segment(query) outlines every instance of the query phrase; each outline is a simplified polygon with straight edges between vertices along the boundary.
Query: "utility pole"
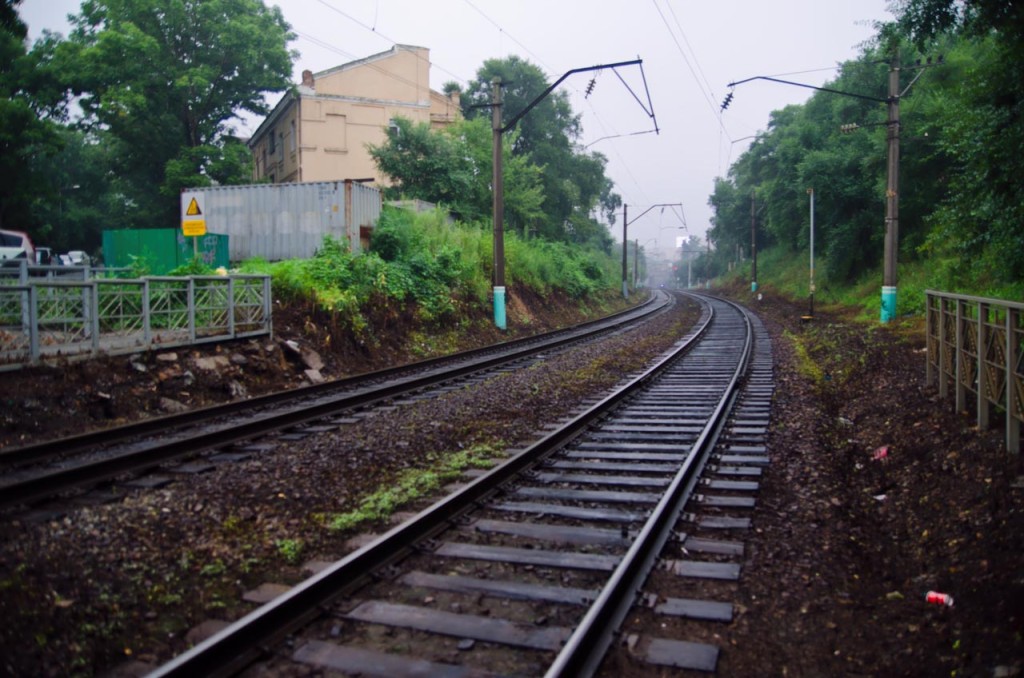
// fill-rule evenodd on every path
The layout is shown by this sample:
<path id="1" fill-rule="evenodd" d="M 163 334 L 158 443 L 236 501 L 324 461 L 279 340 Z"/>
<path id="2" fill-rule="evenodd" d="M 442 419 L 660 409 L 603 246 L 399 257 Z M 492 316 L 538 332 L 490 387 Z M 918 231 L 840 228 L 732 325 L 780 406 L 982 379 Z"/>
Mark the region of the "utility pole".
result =
<path id="1" fill-rule="evenodd" d="M 504 198 L 503 194 L 502 137 L 502 103 L 501 78 L 495 77 L 492 81 L 492 164 L 493 168 L 492 181 L 493 203 L 493 293 L 494 321 L 497 328 L 506 330 L 503 232 Z"/>
<path id="2" fill-rule="evenodd" d="M 881 323 L 891 323 L 896 317 L 897 309 L 897 267 L 898 245 L 898 187 L 900 143 L 900 102 L 899 79 L 900 73 L 899 52 L 897 51 L 889 71 L 888 92 L 888 111 L 887 130 L 888 164 L 886 198 L 886 229 L 884 243 L 884 258 L 883 285 L 881 295 Z"/>
<path id="3" fill-rule="evenodd" d="M 935 63 L 930 57 L 924 65 L 920 62 L 908 68 L 919 69 L 918 73 L 904 89 L 900 91 L 900 75 L 902 68 L 898 49 L 890 65 L 888 84 L 888 95 L 885 99 L 823 87 L 819 87 L 766 76 L 757 76 L 730 83 L 729 88 L 754 80 L 763 80 L 800 87 L 887 104 L 887 170 L 885 232 L 883 262 L 883 278 L 880 321 L 884 324 L 894 321 L 897 313 L 898 206 L 899 161 L 900 153 L 900 100 L 928 67 L 945 63 L 941 55 Z M 733 96 L 731 90 L 720 108 L 724 111 L 732 101 Z M 840 126 L 843 131 L 851 131 L 859 127 L 855 124 Z"/>
<path id="4" fill-rule="evenodd" d="M 628 299 L 628 226 L 631 222 L 628 218 L 628 205 L 623 204 L 623 229 L 622 262 L 622 291 L 624 299 Z M 635 222 L 656 207 L 682 207 L 682 203 L 665 204 L 667 203 L 661 203 L 652 205 L 638 215 L 632 220 Z"/>
<path id="5" fill-rule="evenodd" d="M 809 194 L 810 206 L 810 249 L 809 272 L 809 303 L 810 305 L 808 318 L 813 318 L 814 308 L 813 302 L 815 289 L 814 274 L 814 219 L 815 215 L 814 210 L 814 188 L 808 188 L 807 193 Z"/>
<path id="6" fill-rule="evenodd" d="M 755 193 L 753 189 L 751 192 L 751 245 L 752 267 L 752 276 L 751 291 L 756 292 L 758 288 L 757 275 L 757 260 L 756 237 L 756 224 L 755 201 Z"/>
<path id="7" fill-rule="evenodd" d="M 633 278 L 633 284 L 635 290 L 638 285 L 638 260 L 639 242 L 638 238 L 634 238 L 634 255 Z"/>
<path id="8" fill-rule="evenodd" d="M 623 204 L 623 224 L 622 277 L 622 292 L 624 299 L 628 299 L 627 273 L 627 232 L 629 222 L 627 216 L 628 205 Z"/>
<path id="9" fill-rule="evenodd" d="M 546 97 L 564 80 L 575 73 L 610 69 L 617 74 L 616 67 L 638 65 L 643 75 L 642 62 L 639 58 L 635 60 L 574 69 L 568 71 L 543 91 L 520 112 L 503 124 L 501 111 L 502 101 L 500 78 L 493 78 L 492 83 L 492 101 L 488 105 L 492 107 L 493 206 L 494 242 L 494 324 L 500 329 L 506 329 L 504 269 L 503 222 L 504 202 L 503 198 L 502 143 L 502 134 L 510 130 L 542 100 Z M 654 123 L 656 134 L 658 130 L 648 90 L 647 92 L 648 106 L 644 106 L 643 102 L 633 93 L 634 97 Z M 623 293 L 628 297 L 626 285 L 626 241 L 624 232 L 623 253 Z M 646 91 L 646 79 L 644 75 L 644 86 Z"/>

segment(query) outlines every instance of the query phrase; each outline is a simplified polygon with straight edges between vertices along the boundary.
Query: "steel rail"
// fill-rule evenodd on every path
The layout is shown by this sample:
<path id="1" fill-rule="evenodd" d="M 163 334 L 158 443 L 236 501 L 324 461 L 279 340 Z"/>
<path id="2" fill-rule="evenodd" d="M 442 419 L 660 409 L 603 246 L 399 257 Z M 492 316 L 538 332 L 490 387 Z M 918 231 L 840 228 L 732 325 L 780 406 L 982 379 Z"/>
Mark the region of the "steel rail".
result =
<path id="1" fill-rule="evenodd" d="M 257 409 L 271 403 L 280 403 L 298 399 L 302 401 L 289 409 L 255 417 L 240 424 L 226 423 L 223 428 L 185 435 L 176 439 L 142 443 L 127 451 L 86 463 L 49 471 L 44 474 L 0 486 L 0 509 L 27 503 L 125 473 L 145 471 L 173 459 L 249 440 L 256 436 L 300 425 L 340 411 L 368 405 L 455 379 L 508 362 L 567 345 L 588 335 L 577 332 L 564 335 L 499 354 L 473 358 L 478 352 L 469 352 L 463 357 L 470 358 L 451 368 L 438 368 L 424 375 L 413 376 L 347 393 L 310 404 L 308 387 L 288 398 L 275 394 L 272 398 L 246 401 L 229 406 L 229 412 L 218 408 L 206 408 L 210 419 Z M 168 428 L 178 424 L 178 419 L 163 418 Z M 166 430 L 158 428 L 149 430 L 150 435 Z M 649 311 L 648 315 L 664 307 L 660 306 Z M 598 333 L 608 328 L 599 327 L 593 332 Z M 187 424 L 195 425 L 194 419 Z"/>
<path id="2" fill-rule="evenodd" d="M 231 675 L 253 661 L 267 645 L 315 617 L 333 601 L 353 591 L 370 578 L 372 572 L 388 565 L 410 553 L 416 544 L 445 530 L 460 516 L 474 509 L 509 480 L 540 462 L 584 432 L 605 415 L 665 371 L 702 338 L 710 326 L 714 317 L 713 310 L 695 330 L 669 354 L 568 422 L 460 490 L 440 500 L 407 521 L 225 628 L 210 638 L 158 668 L 149 678 L 206 675 L 211 676 Z"/>
<path id="3" fill-rule="evenodd" d="M 230 417 L 244 411 L 267 406 L 278 406 L 291 400 L 315 398 L 341 390 L 351 390 L 384 380 L 392 380 L 407 372 L 440 369 L 447 364 L 465 362 L 479 366 L 487 366 L 482 358 L 500 351 L 507 355 L 525 356 L 560 346 L 579 338 L 594 329 L 610 323 L 614 324 L 641 311 L 643 317 L 662 309 L 665 304 L 656 304 L 660 296 L 653 294 L 640 305 L 598 319 L 550 332 L 375 371 L 343 379 L 263 395 L 245 400 L 200 408 L 182 413 L 156 417 L 124 425 L 0 451 L 0 465 L 8 468 L 31 463 L 38 463 L 59 457 L 70 456 L 99 445 L 128 441 L 177 427 L 192 426 L 223 417 Z"/>
<path id="4" fill-rule="evenodd" d="M 636 596 L 653 568 L 679 517 L 690 498 L 704 466 L 726 421 L 750 362 L 753 348 L 753 332 L 748 313 L 732 302 L 725 301 L 741 312 L 746 333 L 740 360 L 722 397 L 666 491 L 593 604 L 565 644 L 545 675 L 549 678 L 565 676 L 588 677 L 596 673 L 621 624 L 634 604 Z"/>

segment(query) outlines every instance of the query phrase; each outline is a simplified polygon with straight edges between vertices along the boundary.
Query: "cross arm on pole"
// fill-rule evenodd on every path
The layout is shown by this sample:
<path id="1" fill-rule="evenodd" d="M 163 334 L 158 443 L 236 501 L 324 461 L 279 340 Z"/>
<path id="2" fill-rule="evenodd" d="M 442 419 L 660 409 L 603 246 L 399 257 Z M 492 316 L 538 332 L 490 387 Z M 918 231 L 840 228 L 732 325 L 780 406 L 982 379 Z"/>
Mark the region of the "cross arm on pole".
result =
<path id="1" fill-rule="evenodd" d="M 527 114 L 542 100 L 547 96 L 559 85 L 570 76 L 577 73 L 608 69 L 613 69 L 617 67 L 635 65 L 642 65 L 642 61 L 640 58 L 633 60 L 573 69 L 569 70 L 547 88 L 524 108 L 522 111 L 512 118 L 501 129 L 502 133 L 507 132 L 513 128 L 517 122 Z M 654 116 L 653 111 L 648 113 L 650 117 Z"/>
<path id="2" fill-rule="evenodd" d="M 783 84 L 792 85 L 825 92 L 882 103 L 888 103 L 890 99 L 877 97 L 827 88 L 815 86 L 807 84 L 784 80 L 767 76 L 754 76 L 754 77 L 732 82 L 727 85 L 731 88 L 754 80 L 764 80 Z"/>
<path id="3" fill-rule="evenodd" d="M 682 203 L 673 203 L 671 204 L 665 203 L 658 204 L 652 205 L 638 215 L 626 222 L 626 226 L 633 223 L 649 212 L 655 208 L 660 207 L 678 207 L 682 208 Z"/>

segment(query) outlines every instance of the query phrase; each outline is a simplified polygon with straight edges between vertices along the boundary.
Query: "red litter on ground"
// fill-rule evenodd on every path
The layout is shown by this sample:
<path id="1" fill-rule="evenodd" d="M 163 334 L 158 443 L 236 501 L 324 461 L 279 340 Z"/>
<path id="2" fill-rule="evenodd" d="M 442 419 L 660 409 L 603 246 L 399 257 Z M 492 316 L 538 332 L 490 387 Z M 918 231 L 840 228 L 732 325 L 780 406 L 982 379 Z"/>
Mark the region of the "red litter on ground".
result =
<path id="1" fill-rule="evenodd" d="M 875 450 L 871 458 L 874 461 L 884 460 L 888 457 L 890 450 L 890 446 L 881 446 Z"/>
<path id="2" fill-rule="evenodd" d="M 954 605 L 954 601 L 952 595 L 934 591 L 928 591 L 925 598 L 928 603 L 943 605 L 952 608 Z"/>

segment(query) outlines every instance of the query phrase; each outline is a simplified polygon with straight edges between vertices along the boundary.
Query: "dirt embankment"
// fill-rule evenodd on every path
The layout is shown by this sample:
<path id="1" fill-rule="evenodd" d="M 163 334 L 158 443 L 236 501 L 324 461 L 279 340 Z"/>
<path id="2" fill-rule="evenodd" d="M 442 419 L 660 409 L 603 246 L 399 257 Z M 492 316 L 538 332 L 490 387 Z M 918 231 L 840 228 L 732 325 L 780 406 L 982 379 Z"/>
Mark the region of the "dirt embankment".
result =
<path id="1" fill-rule="evenodd" d="M 977 431 L 968 415 L 956 413 L 925 382 L 925 341 L 923 325 L 891 327 L 856 323 L 837 309 L 819 309 L 812 321 L 801 320 L 807 305 L 780 299 L 767 290 L 759 303 L 743 290 L 732 293 L 760 313 L 773 339 L 778 383 L 770 439 L 772 462 L 762 487 L 740 589 L 743 612 L 725 635 L 733 645 L 723 654 L 722 675 L 857 676 L 1024 676 L 1024 489 L 1021 459 L 1004 451 L 1002 430 Z M 954 606 L 930 604 L 924 598 L 932 590 L 952 595 Z"/>
<path id="2" fill-rule="evenodd" d="M 273 303 L 273 337 L 174 348 L 131 355 L 63 363 L 0 373 L 0 450 L 133 421 L 305 385 L 318 378 L 334 379 L 498 342 L 575 323 L 620 308 L 623 301 L 616 295 L 594 303 L 590 309 L 581 309 L 578 304 L 557 294 L 543 297 L 527 291 L 510 291 L 506 332 L 497 329 L 484 309 L 436 327 L 423 327 L 416 319 L 414 309 L 381 305 L 368 317 L 368 330 L 357 334 L 343 328 L 335 318 L 304 303 Z"/>

